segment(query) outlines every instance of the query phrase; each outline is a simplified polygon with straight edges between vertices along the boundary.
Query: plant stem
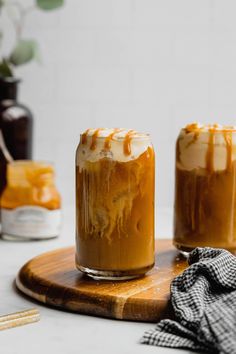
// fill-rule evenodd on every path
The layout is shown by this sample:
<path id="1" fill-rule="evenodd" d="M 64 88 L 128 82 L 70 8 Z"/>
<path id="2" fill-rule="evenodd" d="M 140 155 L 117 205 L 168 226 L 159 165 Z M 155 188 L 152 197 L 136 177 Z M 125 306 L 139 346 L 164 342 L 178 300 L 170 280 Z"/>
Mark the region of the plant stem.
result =
<path id="1" fill-rule="evenodd" d="M 8 7 L 12 6 L 16 8 L 18 12 L 19 16 L 19 19 L 17 20 L 13 19 L 9 13 L 8 11 L 8 15 L 14 26 L 16 35 L 16 42 L 21 38 L 25 23 L 25 20 L 26 16 L 34 10 L 36 9 L 36 6 L 30 6 L 26 8 L 23 7 L 20 2 L 16 1 L 9 1 L 7 5 L 8 5 Z"/>

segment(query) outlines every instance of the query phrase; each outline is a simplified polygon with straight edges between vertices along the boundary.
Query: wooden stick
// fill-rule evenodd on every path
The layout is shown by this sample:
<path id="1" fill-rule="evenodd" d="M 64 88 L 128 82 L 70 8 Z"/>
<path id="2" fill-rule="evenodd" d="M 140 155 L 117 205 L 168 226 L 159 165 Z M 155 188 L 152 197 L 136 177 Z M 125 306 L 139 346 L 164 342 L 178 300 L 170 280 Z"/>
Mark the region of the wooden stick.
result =
<path id="1" fill-rule="evenodd" d="M 2 330 L 12 328 L 39 321 L 40 319 L 40 315 L 38 310 L 34 308 L 30 309 L 19 312 L 9 314 L 1 316 L 0 317 L 0 330 Z"/>

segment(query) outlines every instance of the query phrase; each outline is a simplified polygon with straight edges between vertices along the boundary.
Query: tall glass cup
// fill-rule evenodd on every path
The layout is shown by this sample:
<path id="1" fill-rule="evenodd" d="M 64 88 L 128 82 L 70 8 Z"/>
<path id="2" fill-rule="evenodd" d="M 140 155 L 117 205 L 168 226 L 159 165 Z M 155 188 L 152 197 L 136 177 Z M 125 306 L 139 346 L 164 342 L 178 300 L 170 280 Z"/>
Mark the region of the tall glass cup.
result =
<path id="1" fill-rule="evenodd" d="M 174 243 L 177 248 L 183 251 L 189 251 L 196 247 L 203 247 L 207 246 L 232 250 L 236 250 L 236 127 L 215 125 L 202 125 L 194 123 L 182 129 L 177 140 L 176 151 L 176 174 L 175 197 L 174 224 Z"/>
<path id="2" fill-rule="evenodd" d="M 109 279 L 127 279 L 143 275 L 154 266 L 154 152 L 149 135 L 122 129 L 88 129 L 81 137 L 76 154 L 76 241 L 77 245 L 76 256 L 76 264 L 78 269 L 93 277 Z"/>

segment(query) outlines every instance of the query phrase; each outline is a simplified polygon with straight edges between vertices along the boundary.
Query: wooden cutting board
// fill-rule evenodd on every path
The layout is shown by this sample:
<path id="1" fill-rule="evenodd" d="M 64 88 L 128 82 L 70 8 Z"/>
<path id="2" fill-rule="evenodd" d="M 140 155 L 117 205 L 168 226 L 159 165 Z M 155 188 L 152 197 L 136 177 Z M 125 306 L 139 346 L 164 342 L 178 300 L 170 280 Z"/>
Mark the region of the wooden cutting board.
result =
<path id="1" fill-rule="evenodd" d="M 187 266 L 186 259 L 181 256 L 172 245 L 171 240 L 158 240 L 156 243 L 156 266 L 145 277 L 133 280 L 116 282 L 110 281 L 97 281 L 85 276 L 76 269 L 74 260 L 75 249 L 72 247 L 60 249 L 43 254 L 31 260 L 23 266 L 18 275 L 16 281 L 18 289 L 27 295 L 45 304 L 54 306 L 61 309 L 85 314 L 127 320 L 144 321 L 153 322 L 167 316 L 171 316 L 171 308 L 169 300 L 169 289 L 171 280 L 183 271 Z"/>

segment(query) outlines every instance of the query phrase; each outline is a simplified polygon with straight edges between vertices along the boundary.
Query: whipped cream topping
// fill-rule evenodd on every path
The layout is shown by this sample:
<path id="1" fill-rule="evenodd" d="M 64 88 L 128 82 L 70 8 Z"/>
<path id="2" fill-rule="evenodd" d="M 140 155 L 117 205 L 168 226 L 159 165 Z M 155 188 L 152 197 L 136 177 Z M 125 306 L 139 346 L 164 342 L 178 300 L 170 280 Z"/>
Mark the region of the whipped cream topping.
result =
<path id="1" fill-rule="evenodd" d="M 81 139 L 77 151 L 77 163 L 83 168 L 83 162 L 88 161 L 95 162 L 105 157 L 110 158 L 116 161 L 123 162 L 127 162 L 136 159 L 150 147 L 152 146 L 150 138 L 148 134 L 138 132 L 134 130 L 130 130 L 119 128 L 115 128 L 111 129 L 107 128 L 100 128 L 98 129 L 89 129 L 81 135 Z"/>
<path id="2" fill-rule="evenodd" d="M 182 169 L 191 170 L 200 168 L 217 171 L 223 171 L 231 166 L 232 162 L 236 160 L 236 127 L 232 126 L 222 126 L 217 124 L 211 125 L 202 125 L 198 123 L 188 124 L 185 128 L 184 127 L 181 131 L 177 141 L 177 166 Z"/>

